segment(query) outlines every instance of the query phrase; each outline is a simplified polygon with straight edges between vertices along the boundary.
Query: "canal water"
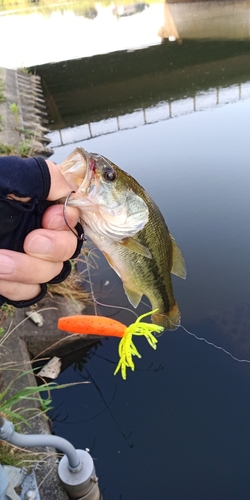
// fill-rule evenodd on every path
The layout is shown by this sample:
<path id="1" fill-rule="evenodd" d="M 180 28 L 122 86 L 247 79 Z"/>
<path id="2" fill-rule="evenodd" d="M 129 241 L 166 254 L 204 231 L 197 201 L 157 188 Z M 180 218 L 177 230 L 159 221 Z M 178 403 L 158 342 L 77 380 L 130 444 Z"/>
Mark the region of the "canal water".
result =
<path id="1" fill-rule="evenodd" d="M 49 115 L 51 144 L 54 149 L 53 161 L 60 163 L 76 146 L 104 155 L 137 179 L 158 205 L 185 258 L 187 270 L 186 281 L 173 277 L 174 292 L 181 311 L 183 328 L 163 334 L 158 340 L 157 350 L 153 351 L 144 338 L 135 340 L 142 359 L 135 359 L 135 372 L 129 372 L 126 381 L 113 373 L 118 360 L 118 339 L 104 339 L 81 360 L 60 375 L 58 382 L 91 382 L 53 393 L 53 431 L 69 440 L 78 448 L 89 449 L 94 459 L 104 500 L 247 500 L 250 496 L 250 362 L 239 362 L 210 343 L 220 346 L 240 360 L 250 360 L 250 164 L 249 149 L 250 101 L 250 2 L 207 2 L 152 4 L 138 6 L 98 4 L 55 8 L 32 6 L 22 14 L 2 12 L 0 18 L 0 40 L 4 29 L 9 33 L 8 26 L 14 29 L 29 23 L 29 36 L 37 42 L 35 50 L 24 29 L 20 42 L 25 47 L 0 54 L 0 65 L 12 67 L 24 64 L 41 76 Z M 125 296 L 121 282 L 100 254 L 95 250 L 98 267 L 89 267 L 95 298 L 105 306 L 98 306 L 98 314 L 110 315 L 128 324 L 134 321 L 134 311 Z M 136 310 L 137 315 L 149 310 L 147 299 Z M 51 34 L 43 37 L 34 35 L 37 31 Z M 208 341 L 199 340 L 188 332 Z"/>

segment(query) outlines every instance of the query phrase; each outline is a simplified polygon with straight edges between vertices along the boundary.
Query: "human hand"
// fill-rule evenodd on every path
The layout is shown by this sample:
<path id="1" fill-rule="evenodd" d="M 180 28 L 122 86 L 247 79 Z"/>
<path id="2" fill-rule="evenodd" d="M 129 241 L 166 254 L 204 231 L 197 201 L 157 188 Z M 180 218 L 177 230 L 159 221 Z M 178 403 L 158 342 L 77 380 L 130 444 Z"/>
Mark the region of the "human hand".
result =
<path id="1" fill-rule="evenodd" d="M 76 236 L 69 230 L 65 223 L 63 213 L 63 205 L 52 205 L 44 212 L 42 220 L 42 229 L 35 229 L 27 235 L 24 241 L 24 253 L 16 252 L 4 249 L 0 249 L 0 294 L 12 301 L 17 301 L 30 300 L 38 296 L 41 291 L 40 283 L 45 283 L 49 281 L 59 274 L 62 270 L 64 261 L 70 259 L 75 252 L 77 244 Z M 51 182 L 51 186 L 47 200 L 53 201 L 67 196 L 70 191 L 75 187 L 68 184 L 57 166 L 52 161 L 46 160 L 50 172 Z M 75 227 L 79 218 L 79 212 L 77 208 L 67 207 L 66 212 L 67 221 L 71 227 Z"/>

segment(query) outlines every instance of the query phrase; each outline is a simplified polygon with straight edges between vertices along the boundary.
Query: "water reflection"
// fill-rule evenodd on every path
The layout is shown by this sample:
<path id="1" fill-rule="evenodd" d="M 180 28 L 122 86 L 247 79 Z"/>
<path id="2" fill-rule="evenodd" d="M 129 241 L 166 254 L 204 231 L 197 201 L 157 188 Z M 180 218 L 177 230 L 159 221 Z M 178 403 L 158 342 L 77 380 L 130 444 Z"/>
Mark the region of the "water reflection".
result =
<path id="1" fill-rule="evenodd" d="M 205 1 L 201 2 L 193 1 L 195 2 L 178 3 L 165 3 L 164 8 L 164 24 L 160 29 L 159 34 L 161 38 L 184 39 L 204 39 L 208 38 L 219 39 L 237 39 L 241 40 L 250 38 L 250 33 L 249 2 L 237 1 Z"/>
<path id="2" fill-rule="evenodd" d="M 32 71 L 37 71 L 42 78 L 46 102 L 52 128 L 57 130 L 79 125 L 83 127 L 81 138 L 94 136 L 98 133 L 115 131 L 125 127 L 125 122 L 131 126 L 148 123 L 215 106 L 247 97 L 250 78 L 250 43 L 246 41 L 186 41 L 180 44 L 168 42 L 157 46 L 152 46 L 132 52 L 122 51 L 99 55 L 93 57 L 34 67 Z"/>
<path id="3" fill-rule="evenodd" d="M 131 5 L 117 5 L 113 8 L 112 13 L 117 17 L 125 17 L 133 15 L 143 11 L 150 6 L 146 3 L 135 3 Z"/>
<path id="4" fill-rule="evenodd" d="M 43 8 L 34 6 L 26 12 L 5 13 L 0 11 L 0 44 L 5 47 L 5 51 L 0 52 L 0 66 L 11 68 L 32 66 L 32 65 L 90 56 L 97 54 L 107 53 L 115 50 L 132 49 L 153 44 L 161 43 L 158 34 L 159 27 L 162 23 L 163 15 L 163 3 L 151 4 L 148 8 L 140 10 L 136 15 L 121 17 L 113 15 L 113 4 L 106 6 L 100 3 L 96 4 L 93 1 L 93 6 L 87 9 L 81 4 L 73 4 Z M 50 34 L 52 36 L 37 37 L 37 32 Z M 16 42 L 18 38 L 18 52 L 16 48 Z M 32 39 L 36 43 L 31 43 Z"/>
<path id="5" fill-rule="evenodd" d="M 141 2 L 126 4 L 99 2 L 80 3 L 57 5 L 50 6 L 46 1 L 27 5 L 21 8 L 16 7 L 9 10 L 3 5 L 0 9 L 0 45 L 5 48 L 0 52 L 0 66 L 11 68 L 91 56 L 119 50 L 132 50 L 157 44 L 164 40 L 212 39 L 217 40 L 250 40 L 250 23 L 249 14 L 250 0 L 242 1 L 214 1 L 175 3 L 151 2 Z M 37 32 L 50 34 L 39 38 Z M 18 40 L 18 50 L 16 50 L 16 40 Z"/>
<path id="6" fill-rule="evenodd" d="M 50 147 L 54 148 L 63 145 L 76 143 L 80 141 L 87 140 L 98 136 L 135 128 L 166 120 L 188 114 L 205 110 L 211 109 L 246 99 L 250 98 L 250 82 L 245 83 L 222 88 L 211 89 L 207 92 L 201 93 L 197 93 L 194 97 L 184 99 L 161 102 L 154 106 L 135 111 L 131 113 L 95 122 L 84 123 L 79 126 L 71 127 L 52 131 L 47 135 L 51 142 Z"/>

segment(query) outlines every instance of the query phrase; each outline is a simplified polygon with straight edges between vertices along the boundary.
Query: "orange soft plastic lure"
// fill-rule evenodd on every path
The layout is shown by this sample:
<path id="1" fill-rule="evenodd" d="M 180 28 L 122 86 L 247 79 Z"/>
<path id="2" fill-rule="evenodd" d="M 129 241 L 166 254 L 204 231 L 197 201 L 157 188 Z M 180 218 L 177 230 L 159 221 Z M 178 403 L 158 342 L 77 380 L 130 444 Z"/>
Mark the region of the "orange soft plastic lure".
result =
<path id="1" fill-rule="evenodd" d="M 112 336 L 119 337 L 121 338 L 118 350 L 120 358 L 119 362 L 114 373 L 115 374 L 120 370 L 123 379 L 126 379 L 126 370 L 129 366 L 133 372 L 135 367 L 132 357 L 133 356 L 141 357 L 132 339 L 133 335 L 141 336 L 145 336 L 148 342 L 154 350 L 156 348 L 157 340 L 153 334 L 153 332 L 160 333 L 165 329 L 158 325 L 141 322 L 141 319 L 149 315 L 153 314 L 158 310 L 154 310 L 142 315 L 132 324 L 128 327 L 125 325 L 114 319 L 101 316 L 83 315 L 78 315 L 59 318 L 58 323 L 58 329 L 73 333 L 89 335 Z"/>
<path id="2" fill-rule="evenodd" d="M 125 331 L 127 327 L 123 324 L 117 321 L 107 317 L 90 315 L 74 315 L 76 316 L 71 316 L 59 318 L 58 323 L 58 328 L 72 333 L 91 335 L 110 336 L 123 337 Z"/>

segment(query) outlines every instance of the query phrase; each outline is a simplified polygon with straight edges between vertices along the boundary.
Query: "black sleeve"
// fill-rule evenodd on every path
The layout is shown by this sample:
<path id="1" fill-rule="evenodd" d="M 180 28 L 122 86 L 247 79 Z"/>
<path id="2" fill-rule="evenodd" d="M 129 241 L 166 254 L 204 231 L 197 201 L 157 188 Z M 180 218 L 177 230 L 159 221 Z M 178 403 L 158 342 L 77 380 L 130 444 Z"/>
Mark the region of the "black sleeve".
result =
<path id="1" fill-rule="evenodd" d="M 41 221 L 43 213 L 50 204 L 46 201 L 50 188 L 50 176 L 48 166 L 43 158 L 30 158 L 26 159 L 10 156 L 12 157 L 0 157 L 0 207 L 1 213 L 0 236 L 0 248 L 4 248 L 17 251 L 23 251 L 23 242 L 28 233 L 37 228 L 41 227 Z M 11 195 L 18 197 L 20 201 L 11 199 Z"/>
<path id="2" fill-rule="evenodd" d="M 46 199 L 49 193 L 50 187 L 50 174 L 47 164 L 43 158 L 31 158 L 25 159 L 12 156 L 7 157 L 0 157 L 0 208 L 1 212 L 0 235 L 0 248 L 23 252 L 23 242 L 28 233 L 35 229 L 42 227 L 41 222 L 43 214 L 50 204 Z M 0 296 L 0 306 L 5 302 L 20 307 L 32 305 L 42 298 L 46 293 L 46 284 L 41 284 L 41 291 L 40 295 L 31 301 L 26 301 L 14 302 Z M 50 281 L 59 283 L 67 277 L 71 269 L 70 263 L 65 261 L 61 274 Z M 82 245 L 78 243 L 77 250 L 73 257 L 79 254 Z M 10 198 L 13 194 L 18 200 Z M 78 228 L 79 233 L 82 231 Z"/>

